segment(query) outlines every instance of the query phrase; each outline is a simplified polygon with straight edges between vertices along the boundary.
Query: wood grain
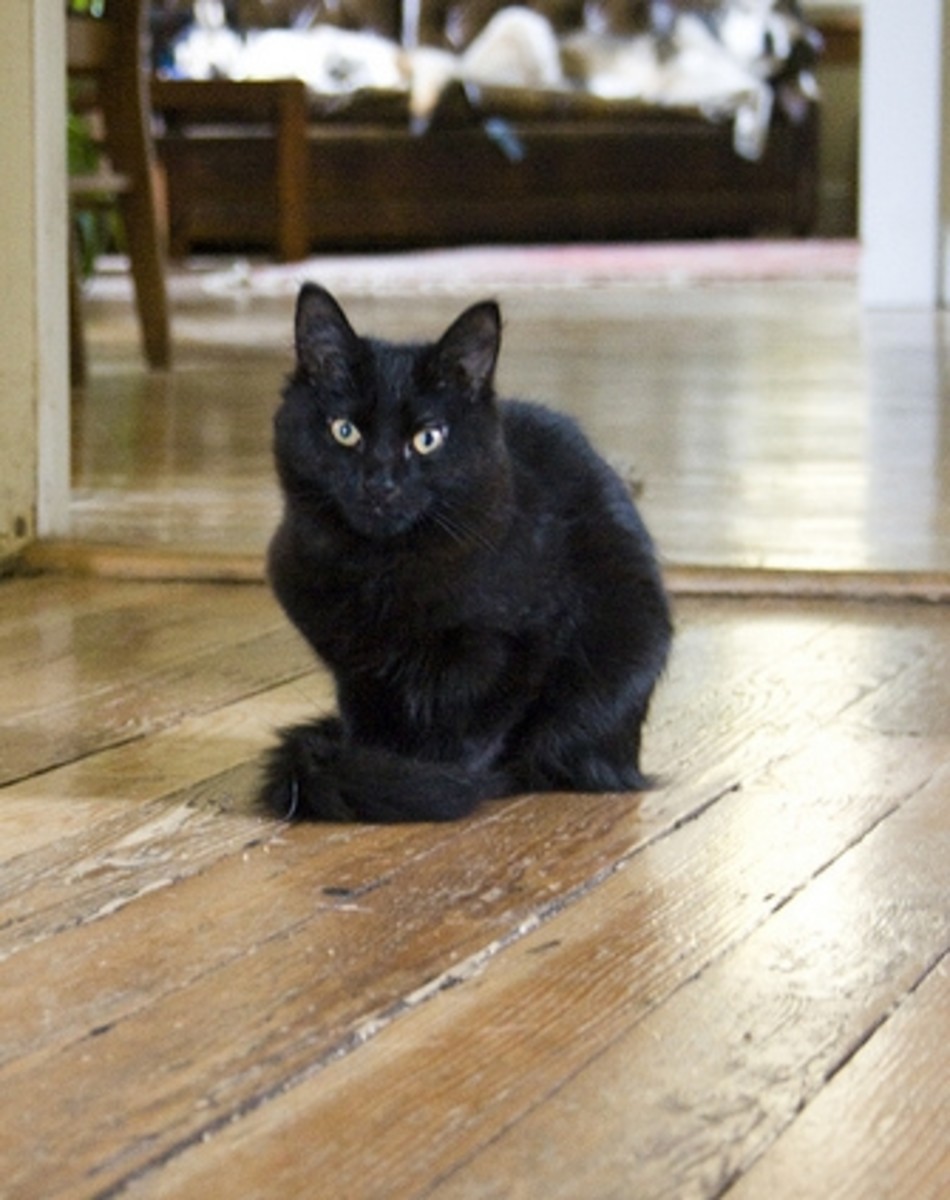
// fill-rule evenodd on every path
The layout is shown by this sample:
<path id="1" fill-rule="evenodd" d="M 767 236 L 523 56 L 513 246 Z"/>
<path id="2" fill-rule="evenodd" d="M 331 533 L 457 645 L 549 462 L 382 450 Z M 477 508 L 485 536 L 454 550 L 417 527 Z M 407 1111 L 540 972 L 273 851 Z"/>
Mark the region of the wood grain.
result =
<path id="1" fill-rule="evenodd" d="M 8 665 L 5 686 L 0 694 L 0 781 L 10 781 L 87 755 L 118 741 L 130 741 L 180 720 L 183 715 L 210 710 L 268 685 L 302 675 L 312 668 L 312 655 L 287 625 L 273 600 L 261 589 L 236 589 L 226 594 L 158 588 L 125 591 L 126 603 L 100 609 L 72 611 L 63 616 L 42 605 L 35 625 L 24 629 L 23 616 L 43 585 L 39 580 L 18 583 L 21 610 L 4 623 L 0 651 Z"/>
<path id="2" fill-rule="evenodd" d="M 843 1013 L 852 1005 L 840 996 L 818 1016 L 805 990 L 812 964 L 809 945 L 823 964 L 827 905 L 842 899 L 824 883 L 809 906 L 796 893 L 809 894 L 829 857 L 853 903 L 867 868 L 847 852 L 875 817 L 865 811 L 825 841 L 816 832 L 783 859 L 789 873 L 781 880 L 759 841 L 748 837 L 752 799 L 735 795 L 692 829 L 688 848 L 681 834 L 652 847 L 597 890 L 512 946 L 449 975 L 426 1004 L 413 1006 L 363 1047 L 232 1128 L 216 1130 L 209 1141 L 139 1185 L 134 1195 L 199 1195 L 214 1182 L 259 1196 L 275 1185 L 282 1194 L 300 1194 L 314 1170 L 364 1197 L 418 1195 L 421 1179 L 450 1177 L 434 1196 L 622 1196 L 633 1178 L 639 1195 L 714 1194 L 721 1178 L 709 1179 L 705 1157 L 728 1152 L 750 1132 L 767 1142 L 797 1110 L 803 1087 L 818 1088 L 827 1056 L 847 1052 Z M 942 896 L 939 858 L 906 896 L 906 918 L 879 929 L 879 918 L 864 906 L 861 938 L 846 928 L 835 931 L 859 961 L 834 960 L 834 976 L 859 975 L 844 992 L 866 989 L 851 1037 L 877 1021 L 906 977 L 891 972 L 920 970 L 948 930 L 934 928 Z M 791 795 L 784 816 L 769 806 L 767 837 L 782 845 L 829 802 L 819 794 L 803 814 Z M 768 1069 L 777 1097 L 755 1099 L 754 1077 Z M 807 1045 L 808 1070 L 788 1070 Z M 744 1046 L 749 1080 L 735 1078 Z M 814 1047 L 818 1029 L 828 1041 L 821 1056 Z M 904 951 L 911 933 L 917 936 L 917 956 Z M 879 974 L 877 997 L 862 981 Z M 891 836 L 883 830 L 868 841 L 879 846 Z M 931 791 L 929 819 L 942 793 Z M 321 1131 L 316 1143 L 308 1143 L 308 1129 Z M 719 1093 L 711 1107 L 705 1089 Z"/>
<path id="3" fill-rule="evenodd" d="M 933 1033 L 942 1027 L 950 1007 L 950 972 L 946 954 L 901 1003 L 896 1012 L 836 1071 L 825 1088 L 769 1150 L 728 1194 L 735 1200 L 748 1200 L 765 1195 L 780 1200 L 801 1200 L 818 1195 L 834 1200 L 912 1195 L 923 1200 L 940 1200 L 950 1194 L 950 1121 L 946 1094 L 950 1068 L 950 1041 Z"/>
<path id="4" fill-rule="evenodd" d="M 623 1196 L 634 1171 L 640 1194 L 654 1196 L 717 1195 L 738 1177 L 892 1010 L 895 995 L 916 987 L 945 949 L 946 841 L 925 865 L 913 854 L 914 871 L 897 897 L 890 881 L 875 889 L 873 881 L 912 867 L 893 846 L 912 823 L 916 838 L 929 838 L 941 828 L 947 780 L 909 802 L 906 813 L 891 819 L 820 877 L 731 955 L 722 959 L 597 1060 L 527 1120 L 489 1148 L 481 1161 L 465 1163 L 465 1179 L 448 1181 L 445 1196 Z M 916 1194 L 913 1178 L 905 1180 L 906 1194 Z M 580 1114 L 596 1112 L 596 1119 L 579 1122 Z"/>
<path id="5" fill-rule="evenodd" d="M 355 1197 L 555 1194 L 575 1177 L 591 1196 L 623 1194 L 617 1179 L 636 1179 L 639 1196 L 667 1177 L 685 1194 L 715 1195 L 729 1169 L 738 1177 L 793 1132 L 797 1106 L 819 1100 L 825 1081 L 909 999 L 947 947 L 945 861 L 950 632 L 941 606 L 680 600 L 676 651 L 650 720 L 647 751 L 664 784 L 644 797 L 525 797 L 488 806 L 449 827 L 285 827 L 253 811 L 259 756 L 276 726 L 332 704 L 330 682 L 300 648 L 286 656 L 263 588 L 57 579 L 14 581 L 0 588 L 0 649 L 24 680 L 58 677 L 47 703 L 100 730 L 79 759 L 60 761 L 80 741 L 49 737 L 32 773 L 0 790 L 0 1196 L 305 1195 L 319 1177 Z M 19 700 L 14 688 L 4 701 L 22 727 L 44 712 L 41 693 Z M 172 674 L 175 705 L 149 697 L 145 682 Z M 126 710 L 135 732 L 108 716 Z M 900 1177 L 918 1181 L 910 1160 Z"/>

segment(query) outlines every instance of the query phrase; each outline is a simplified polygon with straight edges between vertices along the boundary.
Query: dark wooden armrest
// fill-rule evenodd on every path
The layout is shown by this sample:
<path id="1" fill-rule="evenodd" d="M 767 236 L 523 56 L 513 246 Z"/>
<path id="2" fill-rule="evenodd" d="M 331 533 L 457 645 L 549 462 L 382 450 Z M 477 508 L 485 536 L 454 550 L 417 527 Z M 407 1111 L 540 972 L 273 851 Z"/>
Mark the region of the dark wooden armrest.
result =
<path id="1" fill-rule="evenodd" d="M 298 110 L 306 121 L 306 86 L 298 79 L 282 79 L 259 81 L 208 80 L 172 80 L 155 77 L 151 83 L 151 101 L 153 110 L 188 121 L 242 122 L 279 120 L 286 112 Z"/>
<path id="2" fill-rule="evenodd" d="M 255 81 L 210 80 L 208 81 L 155 79 L 151 82 L 151 102 L 153 111 L 163 114 L 172 129 L 180 129 L 190 123 L 268 123 L 274 126 L 277 148 L 277 163 L 278 253 L 287 262 L 305 257 L 309 248 L 307 229 L 307 89 L 299 79 Z"/>

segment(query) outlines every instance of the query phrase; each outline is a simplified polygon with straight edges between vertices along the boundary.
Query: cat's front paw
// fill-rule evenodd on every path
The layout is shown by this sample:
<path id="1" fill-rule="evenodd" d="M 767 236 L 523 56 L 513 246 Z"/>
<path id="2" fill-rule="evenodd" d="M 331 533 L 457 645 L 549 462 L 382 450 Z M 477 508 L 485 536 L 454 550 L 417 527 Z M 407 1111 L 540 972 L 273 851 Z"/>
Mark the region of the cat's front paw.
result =
<path id="1" fill-rule="evenodd" d="M 260 796 L 261 802 L 268 812 L 286 821 L 317 820 L 348 822 L 356 818 L 355 810 L 341 792 L 335 778 L 334 766 L 339 760 L 343 742 L 343 724 L 336 718 L 327 718 L 308 724 L 294 727 L 281 731 L 279 744 L 269 752 L 265 765 L 265 779 Z"/>

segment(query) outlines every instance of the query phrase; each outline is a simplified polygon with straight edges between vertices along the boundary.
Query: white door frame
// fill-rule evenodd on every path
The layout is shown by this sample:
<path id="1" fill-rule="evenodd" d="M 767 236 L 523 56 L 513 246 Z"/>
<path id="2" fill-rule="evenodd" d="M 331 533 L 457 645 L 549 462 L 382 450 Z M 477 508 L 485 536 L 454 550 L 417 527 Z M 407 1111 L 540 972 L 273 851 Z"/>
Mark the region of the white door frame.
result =
<path id="1" fill-rule="evenodd" d="M 67 206 L 65 152 L 65 24 L 63 0 L 4 0 L 4 41 L 0 49 L 0 161 L 3 165 L 0 186 L 0 428 L 0 552 L 7 553 L 38 536 L 61 534 L 67 531 L 70 481 L 67 289 Z"/>
<path id="2" fill-rule="evenodd" d="M 866 307 L 934 308 L 946 303 L 950 293 L 946 256 L 948 213 L 947 167 L 948 163 L 947 75 L 950 0 L 864 0 L 863 17 L 861 176 L 860 180 L 862 257 L 861 298 Z"/>

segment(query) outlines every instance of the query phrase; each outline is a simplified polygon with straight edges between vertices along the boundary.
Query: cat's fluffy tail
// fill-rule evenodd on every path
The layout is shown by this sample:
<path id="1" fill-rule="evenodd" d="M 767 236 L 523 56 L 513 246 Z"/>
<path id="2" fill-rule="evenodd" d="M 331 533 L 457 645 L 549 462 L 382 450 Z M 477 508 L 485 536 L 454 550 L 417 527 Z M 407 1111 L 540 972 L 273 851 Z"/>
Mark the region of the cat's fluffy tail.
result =
<path id="1" fill-rule="evenodd" d="M 480 801 L 506 793 L 507 781 L 496 772 L 468 771 L 459 766 L 403 757 L 379 748 L 357 745 L 346 740 L 341 720 L 330 717 L 282 730 L 279 744 L 268 754 L 262 801 L 271 813 L 288 820 L 358 821 L 377 823 L 454 820 L 472 811 Z"/>

